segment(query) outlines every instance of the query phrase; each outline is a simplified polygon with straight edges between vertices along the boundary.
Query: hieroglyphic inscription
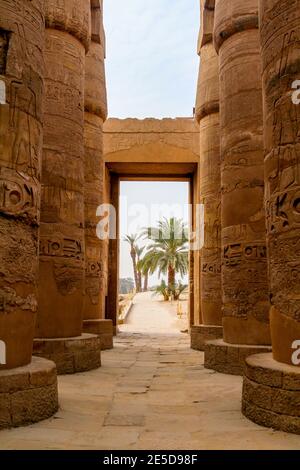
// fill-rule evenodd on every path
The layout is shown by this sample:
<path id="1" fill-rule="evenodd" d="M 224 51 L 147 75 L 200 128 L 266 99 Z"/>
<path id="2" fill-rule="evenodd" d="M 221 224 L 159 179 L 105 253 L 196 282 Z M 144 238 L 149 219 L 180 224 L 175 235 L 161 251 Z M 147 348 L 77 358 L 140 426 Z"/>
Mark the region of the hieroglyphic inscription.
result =
<path id="1" fill-rule="evenodd" d="M 272 303 L 278 312 L 300 322 L 300 315 L 299 289 L 300 283 L 300 246 L 299 242 L 300 226 L 300 106 L 293 101 L 293 82 L 299 79 L 300 41 L 300 25 L 299 2 L 295 0 L 287 0 L 279 1 L 272 0 L 261 4 L 261 32 L 263 67 L 263 77 L 265 105 L 265 135 L 266 153 L 265 164 L 266 186 L 266 210 L 269 251 L 270 292 Z M 278 356 L 279 345 L 275 345 Z"/>
<path id="2" fill-rule="evenodd" d="M 221 272 L 221 264 L 219 263 L 215 263 L 203 262 L 202 265 L 202 273 L 205 274 L 220 274 Z"/>
<path id="3" fill-rule="evenodd" d="M 243 260 L 247 261 L 251 261 L 266 260 L 267 258 L 267 252 L 266 245 L 253 245 L 239 243 L 231 244 L 223 247 L 223 255 L 224 265 L 229 267 L 236 267 L 240 265 Z"/>
<path id="4" fill-rule="evenodd" d="M 40 256 L 55 257 L 73 258 L 79 260 L 83 260 L 83 249 L 82 242 L 78 240 L 73 239 L 64 237 L 60 237 L 49 239 L 49 237 L 44 237 L 42 236 L 40 240 Z"/>
<path id="5" fill-rule="evenodd" d="M 40 202 L 40 177 L 42 134 L 42 107 L 43 85 L 44 0 L 2 0 L 0 4 L 0 297 L 1 339 L 7 339 L 7 368 L 29 364 L 31 357 L 32 339 L 34 332 L 34 313 L 37 308 L 38 260 L 38 233 Z"/>
<path id="6" fill-rule="evenodd" d="M 37 223 L 38 220 L 39 202 L 37 182 L 33 180 L 25 175 L 19 175 L 8 170 L 3 169 L 0 172 L 0 212 L 12 216 L 20 217 L 22 216 L 30 218 Z"/>
<path id="7" fill-rule="evenodd" d="M 97 277 L 101 276 L 102 270 L 102 263 L 96 260 L 86 260 L 86 276 L 91 277 Z"/>

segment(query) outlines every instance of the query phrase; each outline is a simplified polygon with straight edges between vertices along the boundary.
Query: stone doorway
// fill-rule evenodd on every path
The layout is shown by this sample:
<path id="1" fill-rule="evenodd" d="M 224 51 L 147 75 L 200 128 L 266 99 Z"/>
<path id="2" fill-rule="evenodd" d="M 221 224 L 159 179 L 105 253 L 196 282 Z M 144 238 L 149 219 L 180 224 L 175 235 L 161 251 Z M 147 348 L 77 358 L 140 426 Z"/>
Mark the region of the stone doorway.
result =
<path id="1" fill-rule="evenodd" d="M 185 181 L 189 183 L 189 202 L 192 206 L 190 221 L 190 230 L 196 232 L 196 213 L 195 209 L 199 199 L 198 192 L 198 164 L 199 160 L 198 149 L 198 138 L 197 129 L 192 119 L 166 119 L 162 120 L 150 119 L 141 120 L 131 119 L 122 120 L 114 119 L 109 119 L 105 125 L 104 130 L 105 186 L 106 202 L 114 206 L 117 215 L 119 211 L 120 185 L 121 181 Z M 116 223 L 116 237 L 109 240 L 107 248 L 107 287 L 106 318 L 113 321 L 115 334 L 117 330 L 117 317 L 119 297 L 119 284 L 120 230 L 118 217 Z M 197 250 L 190 250 L 189 257 L 190 262 L 188 312 L 189 325 L 194 324 L 194 312 L 198 312 L 199 290 L 198 281 L 199 277 L 195 274 L 199 268 L 199 254 Z"/>

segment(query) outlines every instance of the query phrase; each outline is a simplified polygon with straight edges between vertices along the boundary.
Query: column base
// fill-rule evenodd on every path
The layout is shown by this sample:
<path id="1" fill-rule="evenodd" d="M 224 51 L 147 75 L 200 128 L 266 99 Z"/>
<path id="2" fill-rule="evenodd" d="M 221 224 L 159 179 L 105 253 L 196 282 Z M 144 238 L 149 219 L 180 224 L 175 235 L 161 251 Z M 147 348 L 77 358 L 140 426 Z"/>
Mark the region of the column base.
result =
<path id="1" fill-rule="evenodd" d="M 34 340 L 33 346 L 34 356 L 43 357 L 56 363 L 57 371 L 58 375 L 69 374 L 73 374 L 78 372 L 82 372 L 98 368 L 101 366 L 101 348 L 100 339 L 98 336 L 91 334 L 82 334 L 81 336 L 68 338 L 38 339 L 38 338 Z"/>
<path id="2" fill-rule="evenodd" d="M 246 345 L 225 343 L 221 338 L 217 340 L 205 342 L 205 353 L 204 364 L 205 368 L 214 370 L 221 373 L 236 375 L 243 375 L 245 367 L 245 358 L 253 354 L 263 353 L 272 351 L 271 346 Z"/>
<path id="3" fill-rule="evenodd" d="M 300 368 L 298 367 L 277 362 L 273 359 L 272 354 L 257 354 L 246 359 L 246 365 L 243 385 L 242 406 L 242 413 L 249 419 L 257 424 L 290 433 L 300 434 Z"/>
<path id="4" fill-rule="evenodd" d="M 205 325 L 195 326 L 195 325 L 191 327 L 191 348 L 200 351 L 204 351 L 205 347 L 205 341 L 211 341 L 217 339 L 221 339 L 223 336 L 223 327 L 214 325 Z"/>
<path id="5" fill-rule="evenodd" d="M 0 371 L 0 429 L 28 425 L 51 417 L 58 409 L 57 374 L 55 364 L 52 362 L 42 358 L 32 357 L 32 362 L 26 366 Z"/>
<path id="6" fill-rule="evenodd" d="M 101 344 L 101 350 L 113 349 L 113 339 L 114 333 L 112 320 L 106 319 L 94 319 L 90 320 L 83 320 L 83 329 L 84 333 L 88 333 L 93 334 L 100 336 Z"/>

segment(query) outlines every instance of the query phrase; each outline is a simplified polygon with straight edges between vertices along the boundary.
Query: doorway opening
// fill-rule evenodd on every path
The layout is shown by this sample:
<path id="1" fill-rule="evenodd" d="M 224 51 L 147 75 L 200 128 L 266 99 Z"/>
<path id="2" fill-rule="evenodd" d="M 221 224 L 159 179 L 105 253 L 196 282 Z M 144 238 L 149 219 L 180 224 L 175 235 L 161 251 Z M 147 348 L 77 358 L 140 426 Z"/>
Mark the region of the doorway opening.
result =
<path id="1" fill-rule="evenodd" d="M 188 180 L 176 181 L 151 180 L 145 181 L 136 181 L 120 180 L 119 209 L 119 295 L 118 316 L 117 320 L 120 331 L 159 333 L 188 331 L 189 276 L 189 232 L 191 212 L 189 203 L 190 184 Z"/>
<path id="2" fill-rule="evenodd" d="M 171 206 L 177 202 L 179 207 L 174 214 L 184 219 L 189 227 L 190 239 L 187 245 L 188 257 L 188 303 L 187 314 L 189 327 L 195 323 L 195 314 L 199 316 L 199 271 L 200 267 L 199 256 L 202 230 L 199 224 L 200 219 L 199 214 L 201 210 L 199 200 L 199 131 L 193 119 L 183 118 L 158 120 L 150 118 L 144 120 L 130 119 L 109 119 L 104 126 L 104 158 L 105 170 L 104 185 L 105 203 L 108 203 L 114 215 L 114 230 L 109 240 L 104 261 L 107 266 L 107 280 L 105 317 L 113 322 L 115 333 L 117 333 L 119 318 L 119 294 L 121 278 L 133 277 L 134 287 L 136 286 L 134 273 L 123 274 L 120 259 L 124 251 L 123 237 L 135 232 L 138 227 L 133 224 L 138 222 L 140 227 L 157 224 L 160 218 L 170 219 L 172 215 L 168 207 L 164 209 L 164 203 Z M 124 203 L 126 213 L 126 202 L 123 197 L 125 187 L 131 188 L 133 207 L 130 207 L 130 220 L 124 219 Z M 182 280 L 177 274 L 172 283 L 185 282 L 184 275 Z M 149 286 L 154 287 L 154 281 L 148 280 Z M 184 188 L 181 193 L 175 186 Z M 159 207 L 162 203 L 163 208 L 159 215 Z M 165 196 L 159 198 L 161 190 Z M 144 192 L 144 202 L 142 197 Z"/>

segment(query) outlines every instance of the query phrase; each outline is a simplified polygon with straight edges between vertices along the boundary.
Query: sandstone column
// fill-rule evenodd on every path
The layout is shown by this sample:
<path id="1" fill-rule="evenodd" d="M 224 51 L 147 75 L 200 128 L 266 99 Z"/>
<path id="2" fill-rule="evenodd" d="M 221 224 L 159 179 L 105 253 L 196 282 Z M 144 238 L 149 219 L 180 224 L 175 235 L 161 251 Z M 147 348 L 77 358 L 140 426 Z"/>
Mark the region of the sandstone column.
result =
<path id="1" fill-rule="evenodd" d="M 25 424 L 47 418 L 57 410 L 57 388 L 55 364 L 44 359 L 32 358 L 32 347 L 37 304 L 38 261 L 38 234 L 40 203 L 40 175 L 42 140 L 42 126 L 43 62 L 42 51 L 44 40 L 44 5 L 42 0 L 9 0 L 0 3 L 0 404 L 0 428 Z M 38 405 L 42 396 L 48 401 L 47 406 L 42 409 Z M 21 413 L 17 410 L 26 403 L 26 412 Z"/>
<path id="2" fill-rule="evenodd" d="M 84 99 L 85 55 L 89 48 L 90 38 L 90 2 L 85 0 L 46 0 L 46 44 L 44 56 L 45 62 L 44 137 L 42 171 L 42 195 L 41 210 L 39 303 L 36 333 L 37 339 L 34 346 L 35 353 L 55 360 L 59 372 L 65 373 L 89 369 L 99 365 L 100 357 L 97 351 L 99 339 L 92 336 L 81 336 L 82 326 L 84 278 Z"/>
<path id="3" fill-rule="evenodd" d="M 200 203 L 204 205 L 204 246 L 201 251 L 201 312 L 203 324 L 192 328 L 191 335 L 191 344 L 194 349 L 204 350 L 204 341 L 222 338 L 221 289 L 221 200 L 219 124 L 219 73 L 218 58 L 212 40 L 214 17 L 214 5 L 206 0 L 201 0 L 201 26 L 199 42 L 199 54 L 201 58 L 197 93 L 196 110 L 196 118 L 200 127 Z"/>
<path id="4" fill-rule="evenodd" d="M 221 339 L 207 347 L 206 366 L 225 372 L 240 374 L 244 367 L 244 358 L 251 353 L 264 350 L 264 346 L 270 344 L 269 319 L 269 297 L 268 288 L 264 201 L 263 130 L 260 44 L 258 26 L 258 0 L 216 0 L 215 13 L 214 41 L 219 57 L 220 83 L 220 111 L 222 214 L 221 220 L 222 230 L 222 297 L 223 333 L 224 343 Z"/>
<path id="5" fill-rule="evenodd" d="M 100 241 L 97 235 L 96 230 L 99 219 L 96 214 L 98 206 L 104 203 L 104 171 L 103 148 L 103 123 L 107 117 L 107 103 L 104 58 L 105 60 L 105 35 L 103 25 L 103 1 L 95 0 L 92 4 L 92 40 L 89 52 L 86 57 L 85 74 L 85 119 L 84 123 L 85 183 L 84 189 L 85 219 L 85 293 L 84 298 L 83 327 L 85 332 L 101 335 L 101 349 L 111 348 L 113 340 L 113 326 L 111 320 L 105 320 L 105 277 L 104 266 L 105 248 L 104 241 Z"/>
<path id="6" fill-rule="evenodd" d="M 291 0 L 287 2 L 276 0 L 260 1 L 260 18 L 263 71 L 264 121 L 265 153 L 265 193 L 271 300 L 272 304 L 270 318 L 273 354 L 260 354 L 247 359 L 247 366 L 243 392 L 243 413 L 257 423 L 290 432 L 300 433 L 300 412 L 299 408 L 300 396 L 300 100 L 299 83 L 300 77 L 300 0 Z"/>

